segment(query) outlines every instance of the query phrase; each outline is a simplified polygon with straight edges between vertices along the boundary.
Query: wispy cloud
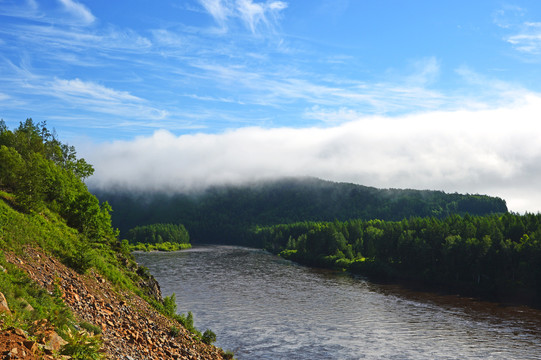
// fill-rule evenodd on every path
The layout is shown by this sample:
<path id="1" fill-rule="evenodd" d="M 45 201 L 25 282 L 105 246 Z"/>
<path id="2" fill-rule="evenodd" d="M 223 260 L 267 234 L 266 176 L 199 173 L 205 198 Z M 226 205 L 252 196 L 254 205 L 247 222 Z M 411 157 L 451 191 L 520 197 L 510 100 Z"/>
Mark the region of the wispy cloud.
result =
<path id="1" fill-rule="evenodd" d="M 83 26 L 87 26 L 95 22 L 96 18 L 86 6 L 75 0 L 56 0 L 57 6 L 42 7 L 39 3 L 34 0 L 15 1 L 9 0 L 4 0 L 0 9 L 0 14 L 6 16 L 13 17 L 45 23 L 58 25 Z"/>
<path id="2" fill-rule="evenodd" d="M 493 13 L 493 22 L 499 27 L 511 34 L 504 36 L 504 41 L 512 45 L 515 50 L 522 54 L 529 56 L 526 60 L 537 60 L 531 56 L 541 55 L 541 22 L 535 21 L 529 21 L 526 17 L 528 13 L 526 9 L 517 6 L 505 5 Z"/>
<path id="3" fill-rule="evenodd" d="M 146 101 L 127 92 L 115 90 L 92 82 L 85 82 L 78 79 L 69 80 L 61 79 L 55 79 L 48 84 L 47 88 L 50 95 L 60 98 L 72 106 L 81 107 L 92 112 L 126 116 L 136 118 L 150 120 L 157 120 L 162 119 L 168 115 L 167 111 L 158 109 L 148 105 Z M 41 91 L 46 90 L 38 86 L 34 85 L 34 89 Z"/>
<path id="4" fill-rule="evenodd" d="M 84 156 L 95 165 L 96 174 L 88 183 L 93 187 L 108 187 L 119 186 L 130 189 L 147 190 L 188 191 L 210 185 L 261 180 L 285 176 L 315 176 L 331 180 L 352 182 L 383 187 L 426 188 L 475 193 L 480 192 L 505 197 L 513 211 L 538 211 L 541 198 L 537 190 L 541 175 L 541 144 L 537 141 L 540 136 L 537 115 L 541 110 L 541 95 L 532 93 L 519 105 L 483 110 L 438 111 L 397 117 L 365 116 L 345 111 L 348 121 L 332 127 L 295 129 L 286 127 L 270 129 L 248 127 L 217 134 L 200 134 L 176 136 L 162 129 L 147 137 L 139 137 L 132 141 L 117 141 L 84 149 Z M 516 188 L 521 188 L 532 196 L 528 199 L 517 196 Z"/>
<path id="5" fill-rule="evenodd" d="M 5 84 L 9 84 L 10 94 L 12 105 L 21 104 L 21 97 L 34 104 L 31 111 L 37 111 L 48 106 L 54 101 L 61 100 L 56 103 L 57 112 L 63 109 L 77 109 L 82 112 L 90 112 L 96 114 L 108 114 L 126 118 L 145 120 L 160 120 L 168 116 L 168 111 L 152 106 L 149 102 L 126 91 L 117 90 L 91 81 L 84 81 L 78 78 L 70 79 L 55 78 L 51 79 L 43 75 L 36 74 L 30 64 L 24 63 L 16 65 L 4 59 L 4 73 L 0 78 Z"/>
<path id="6" fill-rule="evenodd" d="M 73 16 L 75 21 L 79 22 L 83 25 L 89 25 L 95 21 L 95 17 L 87 7 L 80 3 L 76 1 L 72 0 L 58 0 L 63 6 L 66 11 Z"/>
<path id="7" fill-rule="evenodd" d="M 125 52 L 136 51 L 144 51 L 152 46 L 152 42 L 147 38 L 138 34 L 131 30 L 117 30 L 113 28 L 109 28 L 99 32 L 88 32 L 77 28 L 53 27 L 45 25 L 40 25 L 26 24 L 14 26 L 9 29 L 0 30 L 0 33 L 15 37 L 26 44 L 33 44 L 41 48 L 45 46 L 50 49 L 65 49 L 74 52 L 81 52 L 90 50 L 113 51 L 121 51 Z"/>
<path id="8" fill-rule="evenodd" d="M 70 80 L 56 79 L 50 83 L 53 93 L 63 94 L 67 96 L 72 96 L 82 98 L 93 98 L 91 99 L 119 102 L 125 101 L 132 102 L 140 102 L 143 100 L 124 91 L 117 91 L 92 82 L 84 82 L 79 79 Z"/>
<path id="9" fill-rule="evenodd" d="M 541 22 L 528 22 L 523 24 L 521 31 L 517 34 L 508 37 L 507 40 L 510 44 L 512 44 L 517 51 L 527 54 L 533 55 L 537 55 L 541 54 Z"/>
<path id="10" fill-rule="evenodd" d="M 287 3 L 280 1 L 255 2 L 252 0 L 199 0 L 200 3 L 222 28 L 226 28 L 230 19 L 239 19 L 252 33 L 256 33 L 259 29 L 272 30 L 276 24 L 281 12 L 287 8 Z"/>
<path id="11" fill-rule="evenodd" d="M 494 24 L 501 28 L 506 29 L 511 29 L 513 28 L 522 22 L 522 17 L 526 14 L 526 10 L 520 6 L 508 4 L 504 4 L 492 13 L 492 20 Z"/>
<path id="12" fill-rule="evenodd" d="M 218 0 L 198 0 L 201 4 L 208 12 L 220 25 L 220 26 L 224 27 L 227 19 L 232 15 L 232 9 L 230 9 L 230 3 L 226 1 Z"/>
<path id="13" fill-rule="evenodd" d="M 414 72 L 404 76 L 397 76 L 393 81 L 383 82 L 365 82 L 356 80 L 330 79 L 326 81 L 321 81 L 321 74 L 317 75 L 305 72 L 295 72 L 292 68 L 284 69 L 277 68 L 269 71 L 254 71 L 243 66 L 229 66 L 197 61 L 191 65 L 199 70 L 198 77 L 213 78 L 217 85 L 229 90 L 233 85 L 237 88 L 243 90 L 243 102 L 267 106 L 278 106 L 301 101 L 313 106 L 355 107 L 369 113 L 385 113 L 418 108 L 432 109 L 445 104 L 445 96 L 437 91 L 427 88 L 440 69 L 435 61 L 426 61 L 426 66 L 415 65 Z M 282 75 L 288 73 L 287 77 Z"/>

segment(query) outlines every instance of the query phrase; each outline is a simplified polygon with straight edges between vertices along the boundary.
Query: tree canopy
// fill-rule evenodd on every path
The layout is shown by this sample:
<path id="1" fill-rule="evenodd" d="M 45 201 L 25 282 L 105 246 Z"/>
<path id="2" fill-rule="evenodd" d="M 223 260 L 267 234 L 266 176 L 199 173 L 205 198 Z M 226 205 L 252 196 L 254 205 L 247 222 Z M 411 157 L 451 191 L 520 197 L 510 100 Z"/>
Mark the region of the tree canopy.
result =
<path id="1" fill-rule="evenodd" d="M 528 214 L 522 215 L 507 213 L 498 215 L 477 216 L 465 215 L 452 215 L 443 219 L 432 217 L 415 217 L 399 221 L 359 220 L 327 222 L 306 222 L 258 228 L 253 232 L 257 242 L 262 243 L 265 248 L 284 257 L 309 265 L 343 269 L 382 280 L 407 280 L 504 301 L 508 299 L 524 301 L 541 307 L 541 214 Z"/>
<path id="2" fill-rule="evenodd" d="M 214 243 L 232 243 L 258 246 L 249 235 L 252 227 L 304 221 L 324 221 L 362 219 L 400 220 L 414 216 L 444 218 L 452 214 L 466 214 L 479 215 L 508 212 L 504 199 L 482 195 L 448 194 L 440 191 L 388 189 L 379 189 L 354 184 L 330 182 L 312 178 L 292 178 L 246 185 L 213 187 L 199 193 L 190 194 L 146 193 L 130 193 L 124 190 L 117 189 L 113 191 L 96 193 L 99 198 L 108 200 L 115 209 L 113 224 L 120 229 L 122 235 L 126 236 L 129 229 L 139 226 L 159 223 L 184 224 L 189 232 L 193 242 Z"/>
<path id="3" fill-rule="evenodd" d="M 9 130 L 4 121 L 0 119 L 0 189 L 14 194 L 15 200 L 14 205 L 26 212 L 38 212 L 46 207 L 60 214 L 66 221 L 68 225 L 80 231 L 90 238 L 97 239 L 114 234 L 111 224 L 110 212 L 112 208 L 105 202 L 100 205 L 98 199 L 89 192 L 83 180 L 93 174 L 94 168 L 82 158 L 77 158 L 75 148 L 59 141 L 54 132 L 49 131 L 45 122 L 36 123 L 31 119 L 27 119 L 14 130 Z"/>

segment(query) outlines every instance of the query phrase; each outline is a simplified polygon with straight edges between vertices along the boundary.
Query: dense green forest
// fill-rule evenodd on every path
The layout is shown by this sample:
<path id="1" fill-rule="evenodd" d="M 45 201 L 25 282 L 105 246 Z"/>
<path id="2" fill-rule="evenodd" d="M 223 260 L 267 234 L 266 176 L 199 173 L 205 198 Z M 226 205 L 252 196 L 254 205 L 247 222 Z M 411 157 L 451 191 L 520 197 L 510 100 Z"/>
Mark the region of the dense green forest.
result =
<path id="1" fill-rule="evenodd" d="M 79 231 L 93 241 L 111 241 L 116 235 L 112 228 L 110 215 L 111 207 L 105 202 L 100 204 L 97 198 L 89 192 L 83 180 L 93 174 L 93 168 L 83 159 L 77 159 L 75 148 L 66 144 L 62 144 L 46 127 L 46 123 L 36 123 L 28 119 L 13 132 L 8 129 L 3 121 L 0 121 L 0 189 L 10 193 L 14 195 L 14 206 L 25 212 L 39 212 L 46 208 L 58 214 L 67 221 L 67 225 Z"/>
<path id="2" fill-rule="evenodd" d="M 477 195 L 448 194 L 440 191 L 416 190 L 381 189 L 346 183 L 337 183 L 311 178 L 292 178 L 247 185 L 213 187 L 199 193 L 185 194 L 147 193 L 143 194 L 131 193 L 122 190 L 94 192 L 100 199 L 108 201 L 114 207 L 113 224 L 120 229 L 121 236 L 126 236 L 129 229 L 139 226 L 161 223 L 183 224 L 189 232 L 193 243 L 223 243 L 259 246 L 250 235 L 250 230 L 255 226 L 261 226 L 304 221 L 326 221 L 358 219 L 400 220 L 414 216 L 444 218 L 452 214 L 464 214 L 481 215 L 507 212 L 505 201 L 499 198 Z"/>
<path id="3" fill-rule="evenodd" d="M 152 225 L 138 226 L 128 231 L 126 238 L 132 246 L 131 248 L 134 250 L 150 251 L 154 250 L 169 251 L 174 251 L 191 247 L 189 235 L 185 227 L 181 224 L 150 224 Z"/>
<path id="4" fill-rule="evenodd" d="M 433 217 L 416 217 L 400 221 L 360 220 L 325 222 L 306 222 L 260 228 L 253 233 L 259 243 L 263 243 L 265 248 L 284 257 L 304 264 L 346 270 L 380 280 L 405 281 L 502 301 L 519 301 L 541 306 L 541 214 L 529 214 L 521 215 L 506 213 L 486 216 L 454 215 L 441 219 Z"/>

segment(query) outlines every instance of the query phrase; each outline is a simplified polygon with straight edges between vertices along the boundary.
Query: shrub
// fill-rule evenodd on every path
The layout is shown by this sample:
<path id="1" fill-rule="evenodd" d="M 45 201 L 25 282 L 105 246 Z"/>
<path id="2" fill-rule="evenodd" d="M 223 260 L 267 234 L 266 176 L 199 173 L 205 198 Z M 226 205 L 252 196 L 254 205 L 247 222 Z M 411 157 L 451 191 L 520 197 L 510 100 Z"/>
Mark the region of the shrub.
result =
<path id="1" fill-rule="evenodd" d="M 101 327 L 85 321 L 84 321 L 79 324 L 81 328 L 85 330 L 90 333 L 93 333 L 94 335 L 98 335 L 102 333 L 102 331 Z"/>
<path id="2" fill-rule="evenodd" d="M 173 337 L 177 337 L 180 333 L 180 329 L 174 326 L 171 326 L 171 327 L 169 331 L 169 335 Z"/>
<path id="3" fill-rule="evenodd" d="M 215 342 L 216 340 L 216 334 L 212 331 L 210 329 L 206 329 L 202 336 L 202 341 L 207 344 L 209 345 Z"/>
<path id="4" fill-rule="evenodd" d="M 165 314 L 172 317 L 176 315 L 177 308 L 176 301 L 176 295 L 174 292 L 171 296 L 165 297 L 163 303 Z"/>
<path id="5" fill-rule="evenodd" d="M 66 332 L 66 338 L 67 344 L 61 349 L 61 354 L 70 356 L 74 360 L 98 360 L 105 359 L 104 355 L 100 351 L 102 344 L 101 336 L 97 335 L 92 335 L 85 330 L 73 332 L 69 329 Z"/>

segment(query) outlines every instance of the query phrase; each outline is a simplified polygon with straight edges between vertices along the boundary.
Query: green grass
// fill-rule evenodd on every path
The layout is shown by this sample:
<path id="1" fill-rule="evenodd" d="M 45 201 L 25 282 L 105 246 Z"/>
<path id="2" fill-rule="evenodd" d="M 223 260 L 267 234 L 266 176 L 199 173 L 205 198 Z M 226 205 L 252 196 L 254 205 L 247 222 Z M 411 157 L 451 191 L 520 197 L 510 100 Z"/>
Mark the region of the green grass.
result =
<path id="1" fill-rule="evenodd" d="M 67 225 L 65 220 L 45 207 L 38 212 L 22 213 L 16 210 L 13 198 L 10 194 L 0 191 L 0 264 L 7 272 L 0 271 L 0 292 L 4 293 L 8 302 L 13 309 L 13 316 L 3 316 L 3 327 L 16 326 L 27 330 L 33 321 L 46 318 L 67 336 L 71 333 L 74 347 L 71 351 L 76 352 L 77 344 L 97 340 L 88 334 L 76 332 L 76 326 L 81 326 L 88 333 L 92 332 L 96 334 L 95 329 L 89 329 L 88 325 L 78 324 L 74 321 L 74 316 L 61 300 L 60 292 L 50 294 L 29 279 L 27 274 L 5 260 L 2 252 L 11 251 L 22 257 L 27 246 L 34 246 L 59 259 L 67 266 L 82 274 L 92 269 L 110 281 L 117 290 L 127 290 L 140 296 L 165 315 L 180 322 L 183 326 L 203 341 L 210 343 L 216 339 L 212 332 L 206 332 L 206 337 L 194 327 L 192 314 L 182 315 L 176 314 L 176 305 L 173 298 L 166 298 L 163 304 L 147 295 L 137 284 L 150 275 L 137 265 L 131 253 L 132 248 L 125 241 L 121 242 L 111 236 L 92 241 Z M 165 243 L 145 246 L 145 250 L 174 251 L 183 248 L 190 248 L 191 244 L 178 244 Z M 28 304 L 34 307 L 34 311 L 25 310 Z"/>

